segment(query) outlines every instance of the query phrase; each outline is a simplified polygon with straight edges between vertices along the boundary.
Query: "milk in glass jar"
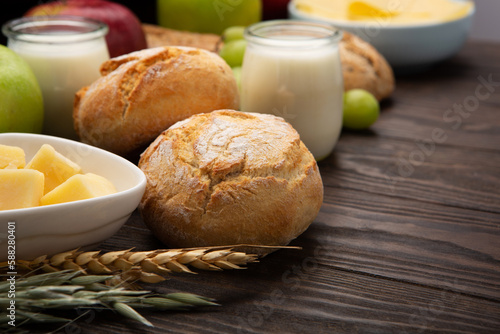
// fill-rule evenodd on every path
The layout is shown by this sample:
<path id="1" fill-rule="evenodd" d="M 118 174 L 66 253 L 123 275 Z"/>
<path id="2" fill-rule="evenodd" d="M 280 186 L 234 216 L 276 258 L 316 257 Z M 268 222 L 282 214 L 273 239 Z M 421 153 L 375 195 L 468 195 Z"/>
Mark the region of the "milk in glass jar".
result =
<path id="1" fill-rule="evenodd" d="M 18 19 L 7 22 L 1 29 L 8 39 L 7 46 L 27 61 L 34 73 L 39 83 L 44 101 L 44 118 L 43 133 L 73 139 L 77 138 L 73 125 L 73 105 L 76 91 L 90 84 L 100 77 L 99 66 L 110 57 L 105 40 L 105 36 L 108 31 L 107 25 L 101 22 L 81 17 L 63 16 L 37 16 Z"/>
<path id="2" fill-rule="evenodd" d="M 328 25 L 290 20 L 278 20 L 274 21 L 265 21 L 252 25 L 245 30 L 245 38 L 248 42 L 242 67 L 241 86 L 241 111 L 275 114 L 282 117 L 298 131 L 301 139 L 317 160 L 323 159 L 331 153 L 338 139 L 342 127 L 343 105 L 343 79 L 338 44 L 342 36 L 341 31 Z"/>

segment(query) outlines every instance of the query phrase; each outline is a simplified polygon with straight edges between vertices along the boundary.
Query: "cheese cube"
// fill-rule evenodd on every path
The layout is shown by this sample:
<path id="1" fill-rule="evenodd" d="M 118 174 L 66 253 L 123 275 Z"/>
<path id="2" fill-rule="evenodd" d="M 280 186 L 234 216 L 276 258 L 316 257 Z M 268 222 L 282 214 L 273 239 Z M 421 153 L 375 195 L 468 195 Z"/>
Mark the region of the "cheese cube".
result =
<path id="1" fill-rule="evenodd" d="M 81 168 L 76 164 L 58 152 L 50 145 L 44 144 L 38 151 L 25 168 L 34 169 L 42 172 L 45 176 L 45 185 L 44 194 L 46 194 L 61 184 L 72 176 L 81 172 Z"/>
<path id="2" fill-rule="evenodd" d="M 44 174 L 38 171 L 27 169 L 0 169 L 0 210 L 7 210 L 33 207 L 39 205 L 44 189 Z"/>
<path id="3" fill-rule="evenodd" d="M 23 168 L 25 165 L 25 154 L 23 149 L 19 147 L 14 146 L 2 145 L 0 143 L 0 169 L 7 168 Z"/>
<path id="4" fill-rule="evenodd" d="M 103 177 L 92 173 L 88 173 L 86 174 L 77 174 L 71 177 L 66 181 L 42 197 L 40 203 L 42 205 L 48 205 L 87 199 L 111 194 L 117 192 L 114 186 L 110 181 Z"/>

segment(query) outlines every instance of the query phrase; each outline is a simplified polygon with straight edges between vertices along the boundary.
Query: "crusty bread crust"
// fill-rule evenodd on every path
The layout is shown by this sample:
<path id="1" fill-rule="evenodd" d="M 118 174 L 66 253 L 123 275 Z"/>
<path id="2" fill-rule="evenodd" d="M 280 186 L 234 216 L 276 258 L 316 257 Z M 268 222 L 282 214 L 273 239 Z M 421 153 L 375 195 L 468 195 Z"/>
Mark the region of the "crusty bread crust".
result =
<path id="1" fill-rule="evenodd" d="M 384 57 L 370 44 L 356 36 L 344 31 L 342 40 L 339 44 L 339 49 L 343 71 L 344 85 L 344 89 L 348 90 L 356 88 L 361 88 L 370 92 L 379 100 L 390 97 L 395 88 L 395 79 L 392 69 Z M 145 33 L 149 47 L 154 47 L 168 45 L 181 45 L 198 47 L 212 51 L 217 51 L 222 44 L 219 36 L 212 34 L 191 33 L 191 32 L 173 30 L 150 24 L 143 24 L 143 29 Z"/>
<path id="2" fill-rule="evenodd" d="M 139 164 L 147 178 L 147 187 L 139 208 L 145 223 L 159 239 L 169 247 L 189 247 L 240 244 L 285 245 L 305 231 L 318 214 L 323 200 L 323 185 L 316 161 L 301 141 L 297 132 L 281 118 L 270 115 L 221 110 L 205 114 L 198 114 L 176 124 L 161 134 L 142 155 Z"/>
<path id="3" fill-rule="evenodd" d="M 237 109 L 239 104 L 238 88 L 231 68 L 218 55 L 205 50 L 186 47 L 159 47 L 139 51 L 115 58 L 103 63 L 101 67 L 101 77 L 89 86 L 81 89 L 76 95 L 73 114 L 75 130 L 82 141 L 100 147 L 118 154 L 125 155 L 149 144 L 164 130 L 176 122 L 198 113 L 203 113 L 226 108 Z"/>
<path id="4" fill-rule="evenodd" d="M 378 53 L 374 47 L 357 36 L 344 32 L 343 39 L 339 45 L 344 81 L 344 90 L 348 90 L 356 88 L 361 88 L 370 92 L 379 100 L 389 97 L 393 93 L 395 86 L 394 72 L 384 57 Z"/>
<path id="5" fill-rule="evenodd" d="M 189 46 L 204 49 L 215 52 L 221 39 L 219 35 L 207 33 L 197 33 L 170 29 L 151 24 L 143 23 L 142 27 L 146 37 L 148 47 L 152 48 L 160 46 Z"/>

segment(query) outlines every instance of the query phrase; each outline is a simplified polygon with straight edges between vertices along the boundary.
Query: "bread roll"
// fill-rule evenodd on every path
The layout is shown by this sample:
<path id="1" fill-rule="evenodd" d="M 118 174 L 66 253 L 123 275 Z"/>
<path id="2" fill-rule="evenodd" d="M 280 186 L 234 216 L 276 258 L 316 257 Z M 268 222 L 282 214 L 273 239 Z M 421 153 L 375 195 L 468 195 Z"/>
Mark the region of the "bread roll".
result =
<path id="1" fill-rule="evenodd" d="M 138 51 L 103 62 L 101 68 L 101 77 L 89 86 L 81 89 L 76 95 L 73 114 L 75 130 L 82 141 L 105 149 L 121 155 L 126 155 L 137 150 L 141 151 L 148 145 L 164 130 L 176 122 L 198 113 L 204 113 L 219 109 L 230 108 L 238 108 L 239 102 L 238 88 L 231 68 L 218 55 L 205 50 L 186 47 L 160 47 Z"/>
<path id="2" fill-rule="evenodd" d="M 210 33 L 201 33 L 175 30 L 151 24 L 143 23 L 142 27 L 146 37 L 148 47 L 152 48 L 160 46 L 185 46 L 194 47 L 216 52 L 219 44 L 221 41 L 221 36 Z"/>
<path id="3" fill-rule="evenodd" d="M 230 245 L 234 244 L 285 245 L 305 231 L 318 214 L 323 200 L 323 185 L 316 161 L 301 141 L 297 132 L 281 118 L 272 115 L 247 113 L 228 110 L 221 110 L 203 114 L 198 114 L 176 124 L 161 134 L 142 155 L 139 164 L 147 178 L 146 190 L 139 207 L 143 219 L 154 235 L 169 247 L 189 247 Z"/>
<path id="4" fill-rule="evenodd" d="M 390 96 L 393 92 L 395 88 L 395 81 L 394 74 L 392 69 L 384 57 L 370 44 L 358 37 L 347 32 L 343 32 L 343 38 L 339 46 L 344 82 L 344 91 L 356 88 L 362 88 L 372 93 L 379 101 Z"/>

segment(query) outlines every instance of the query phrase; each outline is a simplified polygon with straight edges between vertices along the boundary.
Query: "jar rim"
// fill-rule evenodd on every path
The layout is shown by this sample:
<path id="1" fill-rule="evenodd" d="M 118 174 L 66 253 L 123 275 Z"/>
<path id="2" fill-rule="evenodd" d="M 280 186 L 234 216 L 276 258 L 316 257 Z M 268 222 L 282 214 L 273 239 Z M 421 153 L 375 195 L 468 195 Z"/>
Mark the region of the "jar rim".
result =
<path id="1" fill-rule="evenodd" d="M 2 27 L 2 33 L 8 38 L 15 40 L 36 43 L 62 44 L 79 42 L 91 40 L 103 37 L 108 33 L 109 29 L 106 23 L 93 19 L 78 16 L 66 15 L 53 15 L 51 16 L 38 16 L 24 17 L 8 21 Z"/>
<path id="2" fill-rule="evenodd" d="M 294 20 L 269 20 L 259 22 L 251 25 L 246 28 L 244 32 L 244 36 L 247 41 L 267 46 L 284 47 L 296 46 L 311 47 L 321 46 L 332 43 L 337 43 L 342 39 L 343 31 L 329 24 L 308 21 Z"/>

